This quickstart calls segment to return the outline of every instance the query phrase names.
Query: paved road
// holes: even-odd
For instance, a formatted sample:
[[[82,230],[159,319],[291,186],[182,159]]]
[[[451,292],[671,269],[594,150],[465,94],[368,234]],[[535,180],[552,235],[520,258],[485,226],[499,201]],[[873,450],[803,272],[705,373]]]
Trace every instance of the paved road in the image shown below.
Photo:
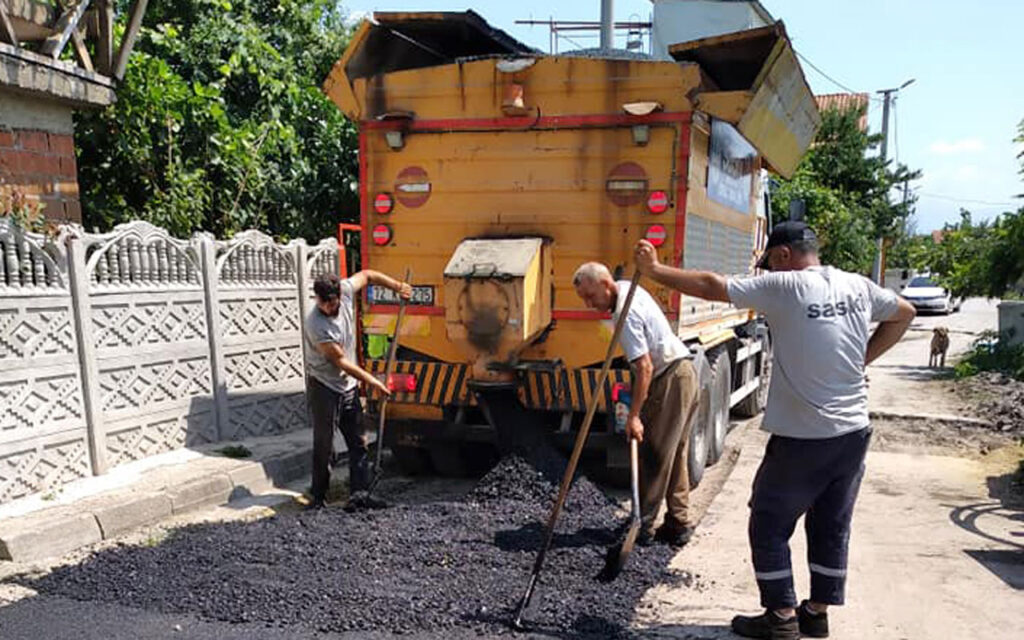
[[[1013,466],[1013,451],[1003,451],[985,460],[873,450],[869,453],[866,474],[854,520],[847,607],[832,610],[833,640],[930,640],[938,638],[965,638],[993,640],[1024,638],[1024,511],[990,496]],[[767,437],[754,426],[729,435],[743,449],[734,471],[711,506],[695,540],[674,559],[674,567],[695,577],[687,588],[656,587],[649,592],[637,616],[648,638],[733,638],[727,623],[736,612],[756,612],[759,607],[746,536],[749,491]],[[923,408],[928,414],[948,410],[952,404],[934,395],[950,382],[937,386],[925,369],[930,326],[945,324],[954,330],[975,332],[995,325],[995,305],[973,299],[964,306],[964,313],[948,317],[922,317],[914,323],[918,329],[872,368],[870,394],[872,407],[906,414]],[[807,597],[808,583],[802,527],[798,524],[792,549],[799,597]],[[973,336],[954,333],[954,350],[964,349]]]
[[[948,393],[949,385],[935,379],[949,373],[948,370],[983,331],[998,329],[997,302],[974,297],[964,302],[960,312],[949,315],[919,315],[901,342],[868,368],[869,384],[869,409],[913,413],[962,415],[969,413],[954,396]],[[947,370],[928,368],[932,328],[945,325],[950,331],[950,346],[946,359]]]

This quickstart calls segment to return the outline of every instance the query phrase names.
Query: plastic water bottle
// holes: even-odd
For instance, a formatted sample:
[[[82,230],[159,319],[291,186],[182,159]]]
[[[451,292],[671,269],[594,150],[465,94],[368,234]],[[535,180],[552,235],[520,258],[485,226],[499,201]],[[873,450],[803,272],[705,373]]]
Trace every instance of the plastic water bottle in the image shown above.
[[[625,385],[618,385],[613,390],[614,415],[615,419],[614,426],[615,432],[620,434],[625,433],[631,405],[631,391],[629,386]]]

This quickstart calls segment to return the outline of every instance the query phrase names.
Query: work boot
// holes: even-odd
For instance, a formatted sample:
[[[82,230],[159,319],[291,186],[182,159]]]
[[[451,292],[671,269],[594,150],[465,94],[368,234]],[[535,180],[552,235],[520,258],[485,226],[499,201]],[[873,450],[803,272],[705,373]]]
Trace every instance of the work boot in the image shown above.
[[[810,601],[804,600],[797,609],[800,633],[804,636],[815,638],[825,638],[829,637],[828,617],[826,612],[816,613],[812,611],[808,605]]]
[[[356,491],[349,499],[344,508],[345,512],[354,512],[358,510],[375,509],[380,509],[385,508],[389,505],[383,500],[370,495],[367,491]]]
[[[680,548],[686,545],[692,537],[694,530],[692,527],[681,526],[664,522],[656,531],[654,535],[654,539],[659,542],[666,544],[674,548]]]
[[[637,535],[636,545],[643,547],[648,547],[654,542],[655,534],[650,529],[642,528]]]
[[[733,632],[744,637],[768,640],[799,640],[800,634],[797,616],[784,619],[779,617],[772,610],[766,610],[763,614],[756,616],[746,616],[738,615],[733,618],[731,626]]]
[[[324,499],[313,499],[303,507],[303,511],[310,512],[314,512],[319,511],[324,509],[326,505]]]

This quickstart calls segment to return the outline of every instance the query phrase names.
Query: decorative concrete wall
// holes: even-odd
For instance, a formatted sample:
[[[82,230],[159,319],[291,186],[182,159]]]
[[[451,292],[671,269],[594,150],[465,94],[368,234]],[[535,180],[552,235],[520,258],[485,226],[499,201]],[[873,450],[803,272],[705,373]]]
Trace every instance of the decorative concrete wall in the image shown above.
[[[24,233],[5,219],[0,223],[0,502],[58,487],[66,482],[160,453],[192,445],[286,432],[306,425],[301,334],[305,313],[311,306],[310,280],[319,273],[338,270],[338,244],[328,238],[312,249],[300,240],[284,245],[255,230],[221,242],[204,233],[183,241],[146,222],[133,222],[106,234],[89,234],[74,226],[61,227],[56,238]]]

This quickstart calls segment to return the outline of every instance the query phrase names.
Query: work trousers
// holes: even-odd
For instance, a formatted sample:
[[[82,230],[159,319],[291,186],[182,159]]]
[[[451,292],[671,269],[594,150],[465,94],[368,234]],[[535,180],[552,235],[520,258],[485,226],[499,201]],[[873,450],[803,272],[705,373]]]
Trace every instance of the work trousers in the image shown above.
[[[768,442],[763,460],[754,480],[750,505],[749,536],[755,573],[763,607],[774,610],[796,606],[797,601],[794,591],[789,542],[799,518],[804,515],[811,583],[810,598],[812,602],[838,605],[844,602],[851,518],[864,471],[864,462],[871,435],[869,427],[829,439],[799,439],[773,435]]]
[[[641,408],[640,417],[644,427],[644,437],[640,447],[640,467],[639,471],[641,514],[644,529],[651,533],[662,501],[666,500],[667,510],[665,521],[667,525],[678,528],[693,526],[689,518],[688,448],[697,398],[697,374],[691,359],[679,359],[652,379],[646,400]]]
[[[312,497],[314,501],[323,501],[326,496],[330,479],[333,449],[334,429],[340,430],[346,442],[350,477],[350,492],[365,490],[369,485],[369,467],[367,438],[362,421],[362,410],[358,395],[358,386],[345,393],[339,392],[327,386],[312,376],[307,376],[307,398],[313,429]]]

